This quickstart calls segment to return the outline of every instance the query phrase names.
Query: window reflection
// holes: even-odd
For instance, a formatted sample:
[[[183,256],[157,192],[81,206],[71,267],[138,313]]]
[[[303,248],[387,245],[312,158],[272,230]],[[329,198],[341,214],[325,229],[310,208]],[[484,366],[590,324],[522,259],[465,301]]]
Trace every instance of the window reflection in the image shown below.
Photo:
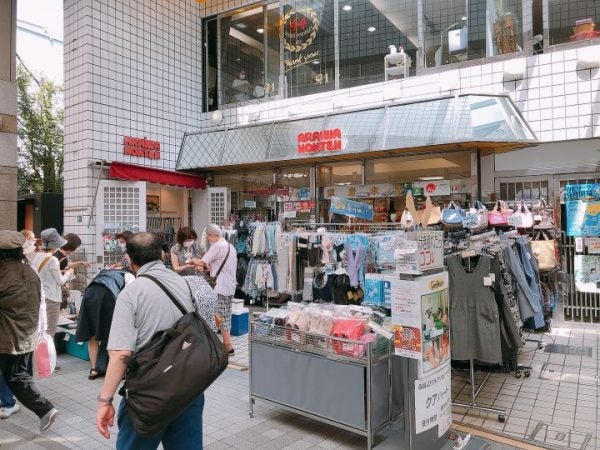
[[[489,39],[487,40],[489,49],[488,56],[505,54],[517,52],[522,50],[522,0],[489,0],[488,5],[488,20],[487,22]]]
[[[339,5],[340,87],[342,88],[382,81],[384,80],[384,56],[390,52],[390,46],[394,46],[399,52],[401,47],[408,55],[407,63],[411,74],[415,74],[418,44],[417,17],[417,2],[413,0],[340,0]]]
[[[600,37],[600,27],[595,23],[600,21],[600,2],[597,0],[577,0],[573,1],[555,0],[549,0],[549,29],[550,45],[558,44],[567,42],[578,41]]]

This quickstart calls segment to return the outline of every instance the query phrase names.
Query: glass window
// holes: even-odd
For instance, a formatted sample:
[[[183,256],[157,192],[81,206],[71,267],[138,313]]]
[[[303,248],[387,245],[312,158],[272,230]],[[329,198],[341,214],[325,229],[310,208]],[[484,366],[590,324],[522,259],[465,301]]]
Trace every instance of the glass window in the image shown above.
[[[384,81],[384,56],[390,52],[390,46],[394,46],[393,51],[404,52],[408,54],[409,73],[414,75],[416,66],[418,45],[417,16],[417,2],[413,0],[339,0],[339,53],[340,87],[343,88],[375,82]]]
[[[522,38],[523,34],[522,25],[522,0],[488,0],[488,18],[487,22],[488,32],[488,49],[487,56],[506,54],[522,51]]]
[[[283,15],[284,69],[288,97],[295,97],[335,89],[334,7],[334,0],[288,0],[281,2],[283,6]]]
[[[220,53],[221,83],[221,104],[244,102],[250,100],[253,96],[256,86],[264,85],[264,21],[263,6],[245,10],[238,10],[231,14],[222,16],[219,21],[221,41]]]
[[[217,79],[218,69],[217,42],[218,44],[217,21],[216,17],[208,18],[204,23],[204,34],[205,50],[203,54],[204,64],[205,69],[203,78],[204,84],[204,111],[211,111],[216,110],[219,104]]]
[[[560,44],[565,42],[585,40],[600,36],[600,31],[595,23],[600,21],[600,2],[597,0],[548,0],[549,10],[548,16],[549,22],[549,33],[550,45]]]
[[[426,67],[435,67],[467,60],[481,58],[486,55],[486,0],[424,0],[424,15],[423,19],[424,33],[425,63]]]
[[[324,164],[318,167],[317,172],[317,186],[321,188],[338,185],[358,185],[362,184],[362,168],[360,162],[342,162],[338,163]]]

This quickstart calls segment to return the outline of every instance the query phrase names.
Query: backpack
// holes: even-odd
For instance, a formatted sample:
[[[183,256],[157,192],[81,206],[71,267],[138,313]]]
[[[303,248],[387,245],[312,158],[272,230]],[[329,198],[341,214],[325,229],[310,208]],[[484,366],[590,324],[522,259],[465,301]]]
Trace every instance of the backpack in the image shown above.
[[[222,343],[197,311],[187,312],[168,289],[157,279],[149,275],[139,275],[153,281],[160,287],[183,314],[170,328],[155,333],[150,342],[132,356],[125,358],[126,369],[125,382],[119,393],[123,395],[128,414],[137,432],[144,437],[154,436],[163,430],[176,418],[204,391],[218,378],[228,365],[228,355]]]

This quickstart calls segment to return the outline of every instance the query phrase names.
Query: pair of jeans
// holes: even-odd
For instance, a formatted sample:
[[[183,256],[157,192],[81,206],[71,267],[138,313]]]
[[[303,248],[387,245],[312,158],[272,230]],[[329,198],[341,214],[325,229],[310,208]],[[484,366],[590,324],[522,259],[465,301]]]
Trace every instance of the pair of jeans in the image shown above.
[[[4,378],[0,373],[0,407],[13,407],[16,402],[13,395]]]
[[[32,411],[41,418],[55,407],[44,397],[28,371],[28,365],[33,353],[27,353],[18,355],[6,354],[0,354],[0,370],[8,386],[14,395],[24,406]]]
[[[119,429],[116,446],[117,450],[156,450],[161,442],[165,450],[186,450],[196,449],[200,450],[204,447],[202,440],[203,436],[202,417],[204,405],[204,394],[200,394],[188,408],[179,416],[168,425],[166,429],[161,432],[157,435],[152,437],[143,437],[137,433],[129,417],[126,406],[126,399],[123,397],[118,410],[117,421]]]

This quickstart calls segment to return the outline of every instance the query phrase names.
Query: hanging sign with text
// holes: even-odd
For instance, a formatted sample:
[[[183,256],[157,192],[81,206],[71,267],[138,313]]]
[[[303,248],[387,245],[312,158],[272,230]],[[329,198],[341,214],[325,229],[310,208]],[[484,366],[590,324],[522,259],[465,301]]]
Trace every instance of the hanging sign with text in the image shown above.
[[[433,375],[423,379],[415,380],[415,430],[417,434],[421,433],[436,426],[438,427],[438,437],[443,436],[447,432],[450,427],[452,419],[451,406],[451,371],[450,364],[446,363],[444,367]]]
[[[581,237],[588,236],[600,236],[600,184],[583,184],[579,185],[566,185],[564,193],[566,205],[567,225],[567,236]]]
[[[373,221],[373,206],[368,204],[354,201],[338,197],[332,197],[329,212],[346,216],[362,219],[369,221]]]
[[[297,135],[297,148],[299,154],[311,154],[316,153],[340,151],[344,149],[345,145],[342,135],[342,130],[338,128],[323,130],[302,132]]]

